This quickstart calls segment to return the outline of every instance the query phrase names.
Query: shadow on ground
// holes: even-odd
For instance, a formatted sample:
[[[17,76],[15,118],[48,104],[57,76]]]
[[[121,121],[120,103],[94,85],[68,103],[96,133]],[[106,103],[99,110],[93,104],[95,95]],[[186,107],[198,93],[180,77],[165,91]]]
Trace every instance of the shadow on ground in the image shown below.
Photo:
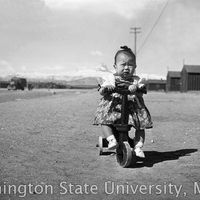
[[[180,149],[182,150],[170,151],[166,152],[148,151],[145,152],[145,157],[147,157],[143,160],[138,160],[138,162],[134,164],[131,165],[131,168],[151,167],[153,167],[153,165],[164,161],[175,160],[179,159],[180,157],[189,156],[193,153],[198,151],[198,149]]]

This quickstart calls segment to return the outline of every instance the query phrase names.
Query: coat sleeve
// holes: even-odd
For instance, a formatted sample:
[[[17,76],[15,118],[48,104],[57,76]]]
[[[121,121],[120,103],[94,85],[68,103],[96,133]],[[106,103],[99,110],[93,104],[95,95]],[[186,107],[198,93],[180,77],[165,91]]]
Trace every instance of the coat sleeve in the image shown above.
[[[106,86],[111,85],[115,87],[115,79],[113,74],[108,74],[107,76],[103,77],[103,82],[101,86],[101,87],[105,87]]]
[[[140,76],[137,76],[136,80],[137,84],[137,87],[140,88],[144,87],[145,85],[145,80],[144,79],[139,77]]]

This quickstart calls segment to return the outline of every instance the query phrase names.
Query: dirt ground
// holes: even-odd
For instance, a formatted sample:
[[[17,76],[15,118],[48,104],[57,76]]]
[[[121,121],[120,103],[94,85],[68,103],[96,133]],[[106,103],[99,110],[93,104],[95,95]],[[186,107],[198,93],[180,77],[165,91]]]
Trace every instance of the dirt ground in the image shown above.
[[[129,200],[163,199],[167,200],[176,199],[200,199],[200,155],[199,151],[200,137],[200,93],[171,93],[151,92],[145,96],[145,102],[152,115],[154,128],[146,131],[146,142],[144,148],[146,159],[130,168],[122,168],[116,161],[115,155],[100,156],[96,144],[101,133],[100,127],[92,125],[94,113],[100,97],[96,90],[68,90],[58,91],[53,95],[52,91],[40,90],[31,91],[0,91],[0,186],[0,200],[18,199],[37,200],[75,200],[82,199],[93,200],[97,199],[106,200]]]

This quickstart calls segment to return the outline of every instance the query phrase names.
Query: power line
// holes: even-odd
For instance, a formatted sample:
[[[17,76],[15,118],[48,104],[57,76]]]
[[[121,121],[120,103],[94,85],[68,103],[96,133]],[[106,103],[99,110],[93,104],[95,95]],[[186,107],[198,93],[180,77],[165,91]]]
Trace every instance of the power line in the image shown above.
[[[167,0],[157,19],[153,25],[150,31],[144,40],[142,44],[139,48],[137,52],[138,54],[139,52],[143,47],[149,38],[154,29],[158,23],[166,8],[169,2],[169,0]]]

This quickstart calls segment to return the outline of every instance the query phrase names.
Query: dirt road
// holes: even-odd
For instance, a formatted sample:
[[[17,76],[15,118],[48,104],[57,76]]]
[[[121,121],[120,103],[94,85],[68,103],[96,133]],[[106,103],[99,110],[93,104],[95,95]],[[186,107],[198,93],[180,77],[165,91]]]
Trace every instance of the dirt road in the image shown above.
[[[0,161],[1,165],[0,172],[0,200],[18,199],[39,200],[73,200],[84,199],[91,200],[100,199],[109,200],[116,199],[120,200],[171,199],[200,199],[200,176],[199,172],[200,164],[200,155],[199,151],[200,137],[200,94],[192,93],[187,94],[173,93],[149,93],[145,98],[147,106],[151,112],[154,124],[154,129],[147,131],[145,147],[144,148],[146,159],[144,163],[138,163],[135,167],[126,169],[120,167],[117,163],[114,155],[102,156],[98,156],[98,149],[95,147],[99,136],[101,133],[100,127],[92,126],[93,115],[97,105],[99,97],[98,93],[94,90],[81,90],[83,91],[59,92],[55,95],[45,95],[38,98],[36,92],[33,98],[23,97],[24,93],[16,99],[7,96],[2,97],[3,93],[0,93],[0,98],[5,98],[0,105]]]

